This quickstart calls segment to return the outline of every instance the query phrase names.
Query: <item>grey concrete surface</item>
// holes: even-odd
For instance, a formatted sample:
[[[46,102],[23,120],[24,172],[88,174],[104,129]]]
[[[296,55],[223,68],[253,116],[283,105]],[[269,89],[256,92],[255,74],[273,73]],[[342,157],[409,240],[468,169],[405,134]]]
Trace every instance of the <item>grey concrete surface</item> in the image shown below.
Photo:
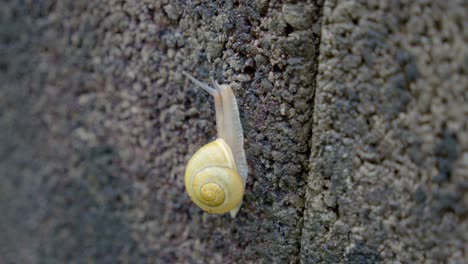
[[[314,116],[311,159],[301,244],[301,263],[307,263],[463,263],[467,260],[468,164],[468,87],[467,4],[461,1],[326,1],[324,8]]]
[[[467,251],[468,155],[467,5],[461,1],[291,1],[3,1],[0,5],[0,223],[0,263],[308,263],[443,262],[462,263]],[[238,99],[246,139],[245,145],[250,171],[243,205],[237,217],[207,215],[194,205],[185,193],[182,177],[187,161],[196,150],[216,136],[212,99],[182,77],[182,69],[203,81],[212,76],[219,82],[231,85]]]

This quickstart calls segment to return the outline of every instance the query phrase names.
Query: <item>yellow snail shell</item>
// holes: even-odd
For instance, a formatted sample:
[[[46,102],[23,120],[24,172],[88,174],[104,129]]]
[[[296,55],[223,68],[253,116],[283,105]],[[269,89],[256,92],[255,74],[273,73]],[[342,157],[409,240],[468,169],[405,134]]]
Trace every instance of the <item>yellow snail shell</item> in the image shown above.
[[[200,208],[209,213],[216,213],[220,214],[228,212],[237,207],[241,201],[244,193],[244,185],[242,179],[236,171],[236,168],[231,151],[226,143],[221,139],[216,140],[207,144],[200,149],[193,155],[188,164],[185,173],[185,184],[187,192],[191,198]]]

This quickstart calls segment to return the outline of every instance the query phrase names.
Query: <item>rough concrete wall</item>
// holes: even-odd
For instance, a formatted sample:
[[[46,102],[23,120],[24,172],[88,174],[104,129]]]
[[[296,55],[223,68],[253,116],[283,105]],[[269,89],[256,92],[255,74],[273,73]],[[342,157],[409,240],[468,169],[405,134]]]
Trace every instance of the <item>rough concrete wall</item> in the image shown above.
[[[261,1],[252,4],[231,2],[193,1],[182,2],[156,1],[75,1],[8,2],[2,9],[5,14],[2,44],[7,49],[2,94],[8,101],[2,104],[5,112],[3,138],[2,182],[3,208],[9,216],[1,226],[6,238],[24,236],[19,246],[2,239],[2,255],[7,261],[25,257],[33,260],[66,262],[90,260],[114,262],[120,260],[154,262],[205,262],[273,260],[285,262],[298,261],[306,180],[310,150],[314,76],[319,39],[319,4],[295,5]],[[183,69],[203,80],[212,75],[220,82],[230,84],[237,95],[242,114],[250,172],[244,204],[237,218],[206,215],[192,203],[185,193],[182,176],[185,166],[192,153],[216,136],[212,98],[189,83],[180,73]],[[24,207],[29,219],[17,210]],[[17,254],[23,247],[28,248],[26,253]]]
[[[412,263],[462,263],[467,258],[468,168],[468,46],[467,2],[457,1],[325,1],[314,116],[311,164],[308,186],[301,255],[302,263],[322,262],[373,263],[378,261]]]
[[[466,251],[467,165],[467,57],[466,7],[463,2],[447,1],[418,3],[397,1],[384,5],[346,1],[307,2],[245,1],[66,1],[9,1],[0,3],[0,208],[4,216],[0,220],[0,262],[80,262],[115,263],[178,262],[201,263],[250,262],[376,262],[441,260],[449,258],[461,261]],[[198,90],[180,75],[184,69],[203,81],[212,75],[220,82],[232,85],[240,105],[250,171],[243,206],[237,217],[206,215],[193,204],[185,193],[182,178],[186,162],[198,148],[216,136],[212,98]],[[315,82],[318,87],[314,105]]]

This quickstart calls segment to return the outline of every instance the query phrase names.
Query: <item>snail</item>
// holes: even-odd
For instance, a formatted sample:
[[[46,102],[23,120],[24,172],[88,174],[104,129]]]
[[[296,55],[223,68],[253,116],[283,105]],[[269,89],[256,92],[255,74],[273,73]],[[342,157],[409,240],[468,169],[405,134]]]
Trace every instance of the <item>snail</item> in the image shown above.
[[[244,141],[242,126],[240,121],[239,112],[235,96],[229,85],[219,85],[212,77],[211,80],[213,87],[199,81],[185,72],[181,72],[188,78],[198,86],[214,97],[215,107],[216,123],[218,138],[214,141],[205,145],[201,148],[192,156],[187,165],[184,178],[186,190],[192,200],[196,204],[203,210],[209,213],[221,214],[229,212],[233,219],[241,207],[248,171],[246,156],[243,145]]]

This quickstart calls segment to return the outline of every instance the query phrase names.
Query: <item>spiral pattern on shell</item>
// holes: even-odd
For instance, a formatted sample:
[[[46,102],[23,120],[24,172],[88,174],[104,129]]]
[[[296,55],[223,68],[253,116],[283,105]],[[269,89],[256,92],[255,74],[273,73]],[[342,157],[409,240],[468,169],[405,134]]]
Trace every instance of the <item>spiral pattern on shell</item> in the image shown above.
[[[236,171],[236,166],[229,146],[221,138],[207,144],[200,149],[193,155],[188,164],[185,173],[185,186],[188,193],[191,198],[200,208],[209,213],[225,213],[233,209],[241,202],[244,192],[244,185],[242,179]]]

